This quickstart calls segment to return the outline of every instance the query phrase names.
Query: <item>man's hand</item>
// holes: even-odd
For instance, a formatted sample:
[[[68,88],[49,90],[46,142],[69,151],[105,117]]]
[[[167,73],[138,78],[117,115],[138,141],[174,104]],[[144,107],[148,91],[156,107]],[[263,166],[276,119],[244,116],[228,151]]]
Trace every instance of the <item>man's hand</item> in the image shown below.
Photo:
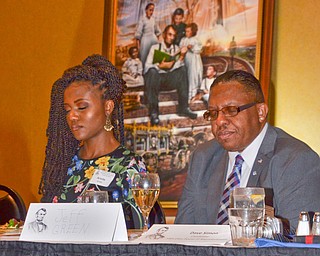
[[[164,58],[161,63],[159,63],[158,67],[161,69],[171,69],[173,66],[175,62],[174,60],[169,62],[166,62]]]

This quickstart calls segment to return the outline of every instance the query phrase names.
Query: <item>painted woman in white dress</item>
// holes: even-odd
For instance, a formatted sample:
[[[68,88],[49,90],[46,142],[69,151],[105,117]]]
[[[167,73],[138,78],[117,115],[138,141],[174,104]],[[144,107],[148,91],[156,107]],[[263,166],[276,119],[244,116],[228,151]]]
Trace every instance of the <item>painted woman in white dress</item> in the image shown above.
[[[140,59],[144,65],[151,46],[154,44],[158,43],[158,39],[161,34],[161,33],[160,29],[155,20],[152,16],[154,11],[155,6],[154,3],[148,3],[146,6],[145,11],[146,15],[142,17],[139,21],[136,33],[135,32],[135,37],[139,51],[140,55]]]
[[[200,87],[202,81],[203,71],[203,66],[201,57],[202,45],[201,41],[195,36],[197,35],[198,27],[196,23],[191,23],[186,26],[186,36],[181,40],[180,44],[180,48],[187,47],[188,50],[184,59],[187,70],[189,87],[189,100],[196,95],[197,91]]]

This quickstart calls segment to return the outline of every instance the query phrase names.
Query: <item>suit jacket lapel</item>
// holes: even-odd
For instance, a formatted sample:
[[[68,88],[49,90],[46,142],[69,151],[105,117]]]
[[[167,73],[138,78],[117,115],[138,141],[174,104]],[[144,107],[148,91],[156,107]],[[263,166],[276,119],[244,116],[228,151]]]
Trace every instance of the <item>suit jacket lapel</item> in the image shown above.
[[[265,136],[259,150],[252,169],[250,175],[247,185],[247,187],[254,186],[260,186],[262,185],[260,181],[265,179],[267,173],[271,158],[273,154],[275,144],[277,136],[276,132],[275,131],[272,126],[269,125]]]
[[[207,205],[207,218],[209,222],[207,223],[210,223],[215,224],[219,208],[220,199],[221,199],[224,188],[227,170],[228,164],[228,154],[225,150],[223,154],[220,158],[220,156],[214,156],[215,159],[212,160],[209,166],[211,172],[212,170],[212,176],[211,174],[210,180],[208,184]]]

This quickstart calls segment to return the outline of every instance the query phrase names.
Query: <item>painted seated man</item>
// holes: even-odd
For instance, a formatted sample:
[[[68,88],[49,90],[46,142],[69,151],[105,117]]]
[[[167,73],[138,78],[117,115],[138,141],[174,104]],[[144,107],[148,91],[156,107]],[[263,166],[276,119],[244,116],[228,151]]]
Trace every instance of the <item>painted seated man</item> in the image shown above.
[[[189,90],[186,69],[184,65],[184,57],[187,51],[180,50],[179,46],[175,45],[174,42],[176,35],[176,31],[172,25],[168,25],[164,30],[163,35],[164,41],[160,43],[153,45],[150,50],[145,64],[145,68],[144,72],[145,76],[145,90],[148,101],[150,120],[152,125],[159,125],[159,101],[158,96],[162,86],[171,89],[177,89],[178,99],[177,114],[180,116],[185,116],[193,119],[197,119],[197,114],[191,111],[188,106],[188,96]],[[168,55],[176,57],[171,60],[162,59],[159,61],[155,61],[155,52],[158,51],[168,53]]]

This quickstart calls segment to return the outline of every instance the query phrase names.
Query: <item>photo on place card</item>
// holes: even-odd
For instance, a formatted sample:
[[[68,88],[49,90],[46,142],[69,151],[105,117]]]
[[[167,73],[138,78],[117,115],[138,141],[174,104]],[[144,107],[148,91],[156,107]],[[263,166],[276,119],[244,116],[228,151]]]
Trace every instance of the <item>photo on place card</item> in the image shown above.
[[[47,212],[46,208],[42,207],[38,209],[35,214],[35,218],[30,222],[25,224],[25,225],[27,224],[28,225],[28,229],[35,233],[43,233],[47,231],[48,227],[44,220],[47,213]]]

